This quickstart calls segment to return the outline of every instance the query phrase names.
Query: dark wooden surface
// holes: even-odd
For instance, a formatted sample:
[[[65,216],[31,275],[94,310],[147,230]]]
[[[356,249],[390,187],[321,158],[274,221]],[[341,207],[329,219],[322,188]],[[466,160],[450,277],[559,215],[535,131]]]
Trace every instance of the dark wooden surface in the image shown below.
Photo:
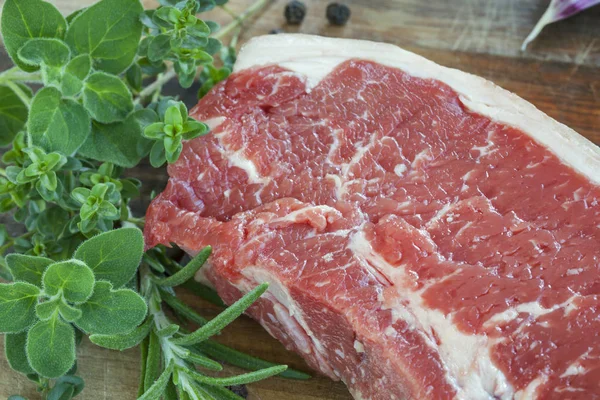
[[[307,0],[308,16],[300,27],[285,26],[283,16],[284,0],[277,0],[247,25],[240,41],[282,27],[285,31],[374,40],[396,44],[442,64],[482,76],[523,97],[554,118],[568,125],[594,142],[600,145],[600,5],[566,21],[548,26],[526,52],[520,52],[520,45],[550,1],[543,0],[346,0],[353,13],[350,23],[345,27],[330,27],[324,17],[327,1]],[[134,399],[136,393],[139,363],[136,349],[120,353],[97,348],[86,342],[79,350],[80,370],[88,386],[81,399]],[[272,379],[249,386],[251,399],[276,400],[351,399],[343,385],[317,377],[305,382]],[[221,341],[243,351],[302,369],[307,369],[301,359],[289,353],[254,322],[242,317],[220,337]],[[26,394],[30,399],[38,398],[31,385],[9,369],[4,360],[0,358],[0,399],[16,393]],[[150,187],[161,188],[167,177],[142,168],[133,172]],[[54,0],[65,14],[94,1],[93,0]],[[213,308],[187,294],[182,293],[186,301],[208,316],[215,312]],[[230,0],[230,7],[239,12],[250,4],[250,0]],[[212,12],[212,18],[224,23],[230,22],[230,17],[222,11]],[[194,103],[195,91],[180,93],[187,103]],[[0,70],[8,67],[5,55],[0,54]],[[153,5],[152,0],[146,0],[145,5]]]

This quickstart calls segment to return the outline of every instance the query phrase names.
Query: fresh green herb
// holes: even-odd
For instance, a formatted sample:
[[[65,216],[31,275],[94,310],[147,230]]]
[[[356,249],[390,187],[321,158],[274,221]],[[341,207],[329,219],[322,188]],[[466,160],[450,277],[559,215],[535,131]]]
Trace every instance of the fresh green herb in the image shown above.
[[[161,122],[156,122],[149,125],[145,128],[143,135],[147,138],[155,141],[150,153],[150,161],[152,165],[157,168],[161,166],[167,161],[172,164],[177,160],[183,148],[183,140],[190,140],[207,133],[209,129],[206,124],[196,121],[188,117],[187,109],[183,103],[169,105],[164,112],[160,116]],[[167,104],[176,103],[170,100]]]
[[[142,370],[139,399],[236,399],[240,398],[222,386],[252,382],[274,375],[304,380],[307,376],[233,350],[209,339],[244,312],[268,287],[262,284],[210,321],[177,298],[174,287],[183,286],[218,305],[225,306],[215,291],[191,280],[210,256],[211,248],[205,248],[184,267],[170,257],[163,246],[144,252],[143,229],[144,219],[134,216],[129,204],[140,196],[141,182],[124,174],[147,158],[154,167],[177,161],[185,141],[208,133],[208,126],[189,117],[184,103],[162,95],[162,86],[175,77],[184,88],[196,81],[200,83],[199,98],[230,74],[235,57],[235,46],[241,22],[267,4],[269,0],[258,0],[222,30],[216,23],[199,18],[197,14],[225,4],[224,0],[160,0],[160,8],[144,11],[139,0],[102,0],[65,18],[52,4],[42,0],[5,0],[1,29],[6,49],[16,66],[0,74],[0,146],[8,146],[3,152],[0,170],[0,213],[12,217],[21,228],[0,226],[0,276],[8,283],[0,283],[0,332],[5,334],[5,355],[12,369],[28,376],[46,400],[69,400],[83,391],[85,382],[77,376],[76,348],[83,335],[89,335],[91,343],[117,351],[140,345]],[[196,367],[217,371],[222,369],[221,361],[253,371],[229,378],[211,378],[199,372]],[[226,47],[220,40],[232,33],[234,37]],[[192,333],[188,323],[201,326]],[[35,95],[29,84],[40,85]],[[10,236],[9,231],[25,233]]]

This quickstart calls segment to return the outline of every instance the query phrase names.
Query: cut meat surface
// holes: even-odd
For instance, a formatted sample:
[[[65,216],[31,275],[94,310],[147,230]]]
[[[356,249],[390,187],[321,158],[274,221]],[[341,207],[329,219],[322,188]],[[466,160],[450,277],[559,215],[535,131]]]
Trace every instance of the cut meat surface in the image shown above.
[[[214,286],[229,304],[261,282],[270,282],[270,289],[248,312],[276,338],[303,357],[315,369],[336,380],[343,380],[356,399],[600,399],[600,152],[597,147],[521,99],[480,78],[445,68],[390,45],[298,35],[273,35],[252,40],[241,52],[233,75],[203,98],[190,115],[213,126],[212,134],[187,142],[178,162],[169,166],[170,182],[149,208],[145,233],[148,246],[175,243],[193,255],[206,245],[214,246],[210,264],[198,278]]]

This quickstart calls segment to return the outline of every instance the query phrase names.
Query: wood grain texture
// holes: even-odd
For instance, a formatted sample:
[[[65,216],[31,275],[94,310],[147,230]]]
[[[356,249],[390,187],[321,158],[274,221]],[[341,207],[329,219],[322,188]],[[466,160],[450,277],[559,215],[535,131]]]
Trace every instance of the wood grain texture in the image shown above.
[[[547,27],[526,53],[519,52],[520,45],[548,4],[548,0],[346,0],[354,13],[347,27],[330,27],[324,17],[327,1],[307,0],[308,16],[300,27],[286,26],[283,16],[284,0],[277,0],[249,23],[241,38],[241,42],[252,36],[266,33],[274,28],[282,28],[286,31],[382,41],[399,45],[444,65],[480,75],[521,96],[557,120],[568,125],[600,145],[600,22],[600,6],[573,18]],[[102,349],[85,342],[79,350],[80,373],[86,380],[87,388],[79,398],[83,400],[133,399],[136,395],[139,363],[137,349],[120,353]],[[316,377],[304,383],[275,378],[249,386],[251,400],[347,400],[351,399],[343,384]],[[245,317],[237,321],[219,337],[220,341],[233,347],[275,362],[289,363],[292,367],[307,370],[300,357],[289,353],[256,323]],[[0,400],[18,392],[33,400],[39,398],[32,385],[24,378],[10,370],[4,359],[0,356]],[[162,189],[167,175],[142,166],[131,172],[146,183],[144,197],[136,206],[141,210],[148,202],[151,189]],[[94,0],[54,0],[55,4],[66,14],[94,2]],[[183,299],[207,316],[214,315],[215,308],[182,291]],[[172,94],[179,94],[191,106],[195,101],[195,91],[183,92],[174,84],[167,88]],[[250,4],[251,0],[231,0],[230,7],[238,13]],[[211,13],[212,18],[224,24],[232,18],[219,10]],[[0,56],[0,70],[9,67],[3,52]],[[147,6],[154,5],[153,0],[143,0]]]
[[[589,65],[600,65],[600,5],[570,19],[546,27],[538,39],[525,54],[520,52],[520,45],[547,7],[549,0],[355,0],[344,0],[352,9],[352,23],[343,28],[331,28],[324,17],[327,0],[304,0],[308,7],[308,16],[299,30],[306,32],[391,42],[402,46],[452,50],[464,52],[559,61]],[[262,16],[259,23],[251,30],[250,34],[262,33],[283,24],[282,10],[287,0],[276,0],[267,14]],[[94,2],[94,0],[53,0],[55,4],[66,14]],[[239,10],[250,4],[252,0],[230,0],[232,9]],[[141,0],[148,6],[155,4],[155,0]]]

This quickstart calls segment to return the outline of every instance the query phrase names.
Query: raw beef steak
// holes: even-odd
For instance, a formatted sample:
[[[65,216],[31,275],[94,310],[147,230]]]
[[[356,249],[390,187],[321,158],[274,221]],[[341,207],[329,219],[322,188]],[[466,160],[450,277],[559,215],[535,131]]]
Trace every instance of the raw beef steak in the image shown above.
[[[303,356],[312,367],[333,379],[343,379],[356,399],[600,399],[600,152],[596,146],[518,97],[478,77],[443,67],[391,45],[297,35],[275,35],[252,40],[241,52],[233,76],[210,92],[190,113],[213,126],[213,134],[188,142],[178,162],[169,167],[169,186],[149,207],[145,232],[148,246],[173,242],[192,254],[211,244],[215,253],[200,279],[210,283],[229,304],[262,281],[271,282],[270,291],[249,311],[275,338]]]

